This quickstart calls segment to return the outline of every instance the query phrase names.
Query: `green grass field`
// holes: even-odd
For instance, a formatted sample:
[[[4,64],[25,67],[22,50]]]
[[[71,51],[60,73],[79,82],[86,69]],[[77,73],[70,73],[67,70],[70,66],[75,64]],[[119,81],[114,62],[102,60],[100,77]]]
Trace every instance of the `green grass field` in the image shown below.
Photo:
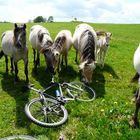
[[[140,140],[140,134],[139,129],[133,129],[129,126],[128,122],[133,114],[135,108],[135,104],[131,103],[131,99],[134,95],[133,94],[133,90],[137,87],[137,83],[130,83],[130,81],[133,76],[135,72],[133,65],[133,55],[140,42],[140,24],[130,24],[132,25],[124,24],[90,24],[96,30],[100,30],[112,32],[113,36],[111,41],[106,60],[104,69],[100,69],[98,65],[93,75],[93,81],[91,87],[96,91],[98,98],[90,103],[75,102],[71,102],[66,105],[69,114],[67,123],[60,127],[56,128],[44,128],[36,125],[30,122],[27,118],[24,112],[24,107],[27,102],[31,99],[37,96],[33,91],[23,92],[22,91],[25,80],[24,70],[24,66],[22,60],[18,64],[19,72],[19,76],[20,80],[18,84],[14,85],[14,75],[5,73],[5,60],[3,57],[0,61],[0,82],[1,80],[0,89],[0,138],[15,135],[28,135],[36,137],[39,140],[57,140],[62,133],[66,140]],[[41,89],[45,88],[48,84],[50,80],[49,75],[45,72],[46,66],[43,55],[41,57],[41,65],[38,69],[38,75],[33,75],[33,57],[32,50],[28,39],[30,27],[34,24],[29,23],[31,24],[27,24],[27,42],[29,50],[29,77],[30,83],[34,83],[36,87]],[[75,50],[72,48],[69,55],[68,68],[67,70],[63,69],[62,70],[59,75],[59,80],[79,81],[78,67],[74,60],[75,60]],[[47,27],[50,32],[53,39],[60,30],[65,29],[69,29],[73,33],[76,25],[80,23],[68,22],[70,23],[45,23],[40,25]],[[2,24],[1,22],[0,27],[0,36],[5,30],[13,29],[14,25],[8,23]]]

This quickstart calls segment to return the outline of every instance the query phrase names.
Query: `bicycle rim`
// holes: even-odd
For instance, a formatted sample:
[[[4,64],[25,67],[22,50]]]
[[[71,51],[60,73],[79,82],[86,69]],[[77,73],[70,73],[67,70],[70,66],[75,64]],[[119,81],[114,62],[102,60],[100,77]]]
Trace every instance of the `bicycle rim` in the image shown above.
[[[72,82],[71,81],[70,86],[67,87],[67,93],[71,96],[73,96],[76,100],[81,101],[88,102],[92,101],[96,98],[96,94],[94,90],[90,87],[81,82]]]
[[[57,104],[59,103],[55,100],[48,98],[46,98],[45,105],[40,98],[34,98],[36,99],[32,99],[28,104],[26,104],[25,108],[25,112],[28,118],[35,123],[41,126],[46,127],[55,127],[61,125],[66,122],[68,115],[67,111],[63,105]]]
[[[25,140],[38,140],[35,138],[30,136],[24,135],[18,135],[16,136],[11,136],[0,139],[1,140],[14,140],[18,139]]]

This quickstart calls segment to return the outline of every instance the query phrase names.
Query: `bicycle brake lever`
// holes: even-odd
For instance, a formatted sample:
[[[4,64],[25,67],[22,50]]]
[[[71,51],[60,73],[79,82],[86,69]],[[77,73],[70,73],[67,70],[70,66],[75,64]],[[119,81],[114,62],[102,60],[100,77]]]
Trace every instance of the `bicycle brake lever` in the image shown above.
[[[29,84],[31,85],[27,84],[29,85],[24,85],[22,89],[23,92],[25,92],[29,90],[30,88],[34,86],[34,84]]]
[[[35,84],[31,84],[27,86],[30,88],[35,86],[33,85]]]

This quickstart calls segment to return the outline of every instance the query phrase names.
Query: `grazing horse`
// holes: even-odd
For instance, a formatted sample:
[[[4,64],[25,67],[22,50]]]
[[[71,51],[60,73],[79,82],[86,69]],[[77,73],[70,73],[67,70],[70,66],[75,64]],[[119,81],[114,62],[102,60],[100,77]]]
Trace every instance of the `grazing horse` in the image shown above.
[[[52,60],[51,54],[52,56],[51,47],[53,43],[52,39],[48,30],[44,27],[40,25],[35,25],[31,27],[30,31],[29,40],[31,42],[32,50],[33,48],[34,62],[34,68],[36,73],[37,69],[37,65],[41,64],[40,63],[40,52],[44,53],[45,59],[48,69],[52,72],[53,72],[53,67],[50,62],[52,61],[51,58]],[[37,59],[36,56],[36,52],[37,54]]]
[[[77,26],[74,33],[73,38],[74,47],[76,50],[76,60],[77,58],[77,53],[79,53],[80,59],[80,66],[79,64],[80,71],[83,77],[82,81],[88,84],[88,83],[92,82],[92,79],[93,71],[96,67],[95,62],[95,51],[97,43],[97,38],[96,33],[90,25],[86,24],[81,24]]]
[[[96,52],[97,62],[102,65],[101,66],[103,69],[104,65],[104,64],[108,48],[109,48],[109,42],[111,39],[112,33],[108,32],[107,32],[99,31],[101,32],[96,32],[97,36],[97,47]]]
[[[138,87],[136,91],[135,98],[134,96],[133,101],[137,102],[136,103],[136,108],[133,116],[131,122],[130,120],[130,125],[135,128],[138,127],[139,127],[138,114],[138,113],[140,106],[140,43],[134,54],[133,63],[135,69],[137,73],[138,85]]]
[[[3,55],[5,56],[6,68],[6,72],[8,72],[8,57],[6,56],[10,56],[11,60],[11,72],[13,72],[14,68],[15,65],[15,82],[19,81],[18,80],[18,69],[17,64],[19,60],[23,59],[24,60],[25,70],[26,80],[27,84],[29,82],[28,75],[28,48],[26,46],[26,24],[20,25],[15,24],[15,26],[14,31],[7,31],[2,34],[2,49],[0,53],[0,59]],[[14,67],[13,65],[14,62]]]
[[[63,59],[65,59],[65,64],[67,69],[67,63],[68,59],[67,61],[68,51],[70,50],[72,43],[72,35],[70,31],[68,30],[63,30],[61,31],[56,35],[55,40],[51,48],[51,50],[49,50],[50,52],[50,61],[51,59],[50,63],[53,67],[53,69],[56,69],[56,67],[59,73],[60,63],[63,65]],[[46,51],[47,50],[49,49],[47,48],[43,48],[41,51],[44,53],[45,50],[45,54],[49,52]]]

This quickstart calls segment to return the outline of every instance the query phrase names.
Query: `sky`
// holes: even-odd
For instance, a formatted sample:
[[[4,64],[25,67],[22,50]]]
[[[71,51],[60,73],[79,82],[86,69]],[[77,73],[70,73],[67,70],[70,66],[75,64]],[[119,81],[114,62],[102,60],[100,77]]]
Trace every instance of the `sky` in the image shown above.
[[[30,20],[32,20],[38,16],[42,16],[47,19],[49,16],[53,16],[54,20],[59,22],[64,21],[72,21],[75,17],[79,21],[97,23],[136,23],[140,24],[140,0],[0,0],[0,21],[4,21],[21,23],[25,23],[29,21]]]

